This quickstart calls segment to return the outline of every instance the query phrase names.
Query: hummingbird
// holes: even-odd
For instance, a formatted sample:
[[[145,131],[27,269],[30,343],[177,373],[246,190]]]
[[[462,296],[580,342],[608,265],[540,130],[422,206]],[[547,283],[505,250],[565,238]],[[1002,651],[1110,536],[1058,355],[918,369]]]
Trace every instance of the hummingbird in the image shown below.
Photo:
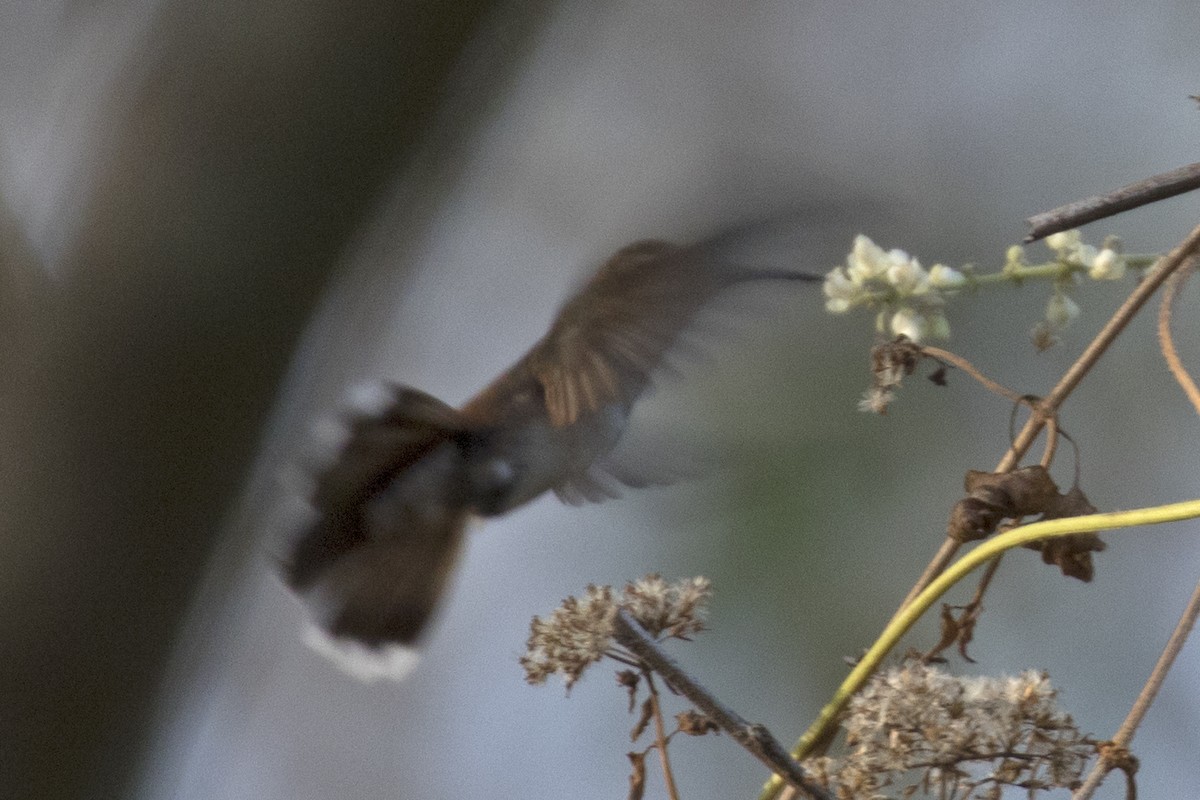
[[[401,678],[416,664],[416,644],[431,619],[459,557],[470,520],[504,515],[550,491],[567,503],[593,502],[616,496],[621,486],[639,487],[658,481],[608,458],[621,438],[632,408],[702,311],[727,290],[754,280],[821,281],[824,277],[797,271],[749,266],[730,252],[737,235],[729,232],[688,246],[647,239],[621,248],[560,308],[547,333],[518,361],[458,409],[418,389],[396,384],[383,385],[344,417],[342,442],[333,459],[311,477],[304,520],[281,566],[284,581],[306,604],[314,624],[307,641],[360,679]]]

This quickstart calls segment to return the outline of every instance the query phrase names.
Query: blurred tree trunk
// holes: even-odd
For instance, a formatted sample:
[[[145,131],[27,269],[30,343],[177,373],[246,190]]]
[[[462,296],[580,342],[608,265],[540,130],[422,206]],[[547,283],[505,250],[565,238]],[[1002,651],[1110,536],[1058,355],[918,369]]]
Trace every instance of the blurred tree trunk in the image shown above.
[[[12,797],[118,797],[135,766],[174,633],[258,443],[258,434],[298,336],[348,239],[428,126],[466,43],[491,5],[486,1],[363,2],[270,0],[246,5],[225,0],[215,3],[169,2],[141,38],[113,104],[117,110],[97,133],[81,221],[50,281],[40,269],[17,224],[3,220],[0,310],[3,473],[0,548],[0,786]]]

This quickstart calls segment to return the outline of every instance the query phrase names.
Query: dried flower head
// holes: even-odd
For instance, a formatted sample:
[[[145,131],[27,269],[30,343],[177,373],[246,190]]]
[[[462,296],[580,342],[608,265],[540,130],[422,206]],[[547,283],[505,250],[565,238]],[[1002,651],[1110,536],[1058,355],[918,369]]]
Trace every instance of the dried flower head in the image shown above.
[[[619,609],[627,610],[654,638],[685,638],[702,630],[705,605],[712,591],[708,578],[696,577],[669,583],[657,574],[651,574],[626,585],[619,598],[615,596],[612,587],[589,585],[583,598],[569,597],[546,619],[534,617],[525,652],[519,659],[529,683],[541,684],[552,674],[561,673],[569,689],[578,681],[587,667],[608,655],[616,654],[613,638],[615,617]],[[621,661],[628,663],[630,657],[623,655]]]
[[[546,620],[534,616],[526,651],[519,660],[530,684],[541,684],[555,672],[563,674],[568,690],[577,681],[588,666],[603,657],[611,645],[614,618],[618,608],[613,600],[611,587],[588,585],[583,600],[570,595]]]
[[[882,414],[886,412],[904,378],[912,373],[922,358],[921,349],[911,338],[901,336],[890,341],[880,343],[872,348],[871,357],[872,385],[858,404],[859,410]]]
[[[669,584],[656,573],[627,584],[622,594],[620,606],[628,611],[648,633],[657,638],[669,637],[685,639],[689,636],[703,630],[705,605],[711,594],[711,583],[707,578],[700,576]]]
[[[924,786],[932,794],[966,799],[999,797],[1002,786],[1019,786],[1031,794],[1040,789],[1075,787],[1089,759],[1096,755],[1096,743],[1079,732],[1069,715],[1057,708],[1056,693],[1046,674],[1031,670],[1014,677],[955,677],[944,671],[915,661],[878,673],[851,702],[844,723],[848,751],[843,757],[812,759],[804,766],[838,797],[909,797],[915,786]]]

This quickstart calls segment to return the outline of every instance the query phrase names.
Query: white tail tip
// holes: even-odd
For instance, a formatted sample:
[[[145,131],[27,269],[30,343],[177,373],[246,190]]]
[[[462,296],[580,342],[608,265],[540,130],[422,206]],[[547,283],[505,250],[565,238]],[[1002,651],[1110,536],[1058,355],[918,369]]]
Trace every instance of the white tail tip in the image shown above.
[[[374,647],[349,639],[335,637],[315,625],[309,625],[304,636],[305,643],[314,650],[332,661],[343,671],[364,682],[375,682],[382,679],[397,681],[405,679],[416,667],[420,659],[420,653],[415,648],[397,643],[386,644]]]

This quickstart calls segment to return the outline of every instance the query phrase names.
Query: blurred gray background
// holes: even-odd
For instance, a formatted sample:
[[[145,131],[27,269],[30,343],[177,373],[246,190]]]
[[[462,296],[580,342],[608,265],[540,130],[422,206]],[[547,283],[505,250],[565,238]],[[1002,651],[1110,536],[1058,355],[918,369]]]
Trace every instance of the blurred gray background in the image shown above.
[[[841,261],[856,231],[933,261],[996,267],[1031,213],[1197,159],[1200,53],[1193,2],[573,2],[99,1],[0,4],[0,465],[0,794],[13,797],[276,798],[624,797],[631,718],[603,666],[572,690],[525,686],[517,663],[530,619],[591,582],[619,584],[650,571],[713,578],[712,631],[677,652],[725,701],[792,742],[846,671],[842,659],[870,642],[937,545],[965,468],[991,468],[1006,446],[1008,407],[954,374],[947,390],[912,380],[886,419],[857,413],[872,335],[869,318],[825,316],[817,291],[785,292],[680,381],[667,381],[639,413],[638,426],[704,443],[721,454],[722,469],[707,479],[577,510],[547,498],[474,534],[419,673],[403,684],[359,685],[301,645],[299,609],[276,580],[278,475],[351,384],[380,377],[412,384],[456,404],[467,398],[539,336],[559,302],[612,249],[641,236],[692,239],[734,222],[798,207],[835,209],[775,242],[776,254],[817,272]],[[1066,580],[1025,551],[1005,561],[964,672],[1047,668],[1083,728],[1107,737],[1122,720],[1200,570],[1193,524],[1110,537],[1091,586]],[[1104,510],[1196,496],[1196,420],[1160,364],[1150,322],[1141,319],[1066,407],[1064,423],[1082,446],[1082,486]],[[1020,391],[1044,392],[1118,302],[1124,286],[1081,289],[1083,315],[1057,350],[1035,356],[1026,335],[1044,306],[1046,290],[1007,291],[952,307],[953,348]],[[1200,660],[1192,643],[1135,743],[1143,797],[1186,796],[1200,783]],[[689,798],[755,797],[764,773],[726,738],[679,741],[672,752]],[[1133,252],[1168,249],[1197,219],[1191,196],[1092,226],[1089,238],[1119,231]],[[1183,353],[1200,353],[1193,286],[1177,317]]]

